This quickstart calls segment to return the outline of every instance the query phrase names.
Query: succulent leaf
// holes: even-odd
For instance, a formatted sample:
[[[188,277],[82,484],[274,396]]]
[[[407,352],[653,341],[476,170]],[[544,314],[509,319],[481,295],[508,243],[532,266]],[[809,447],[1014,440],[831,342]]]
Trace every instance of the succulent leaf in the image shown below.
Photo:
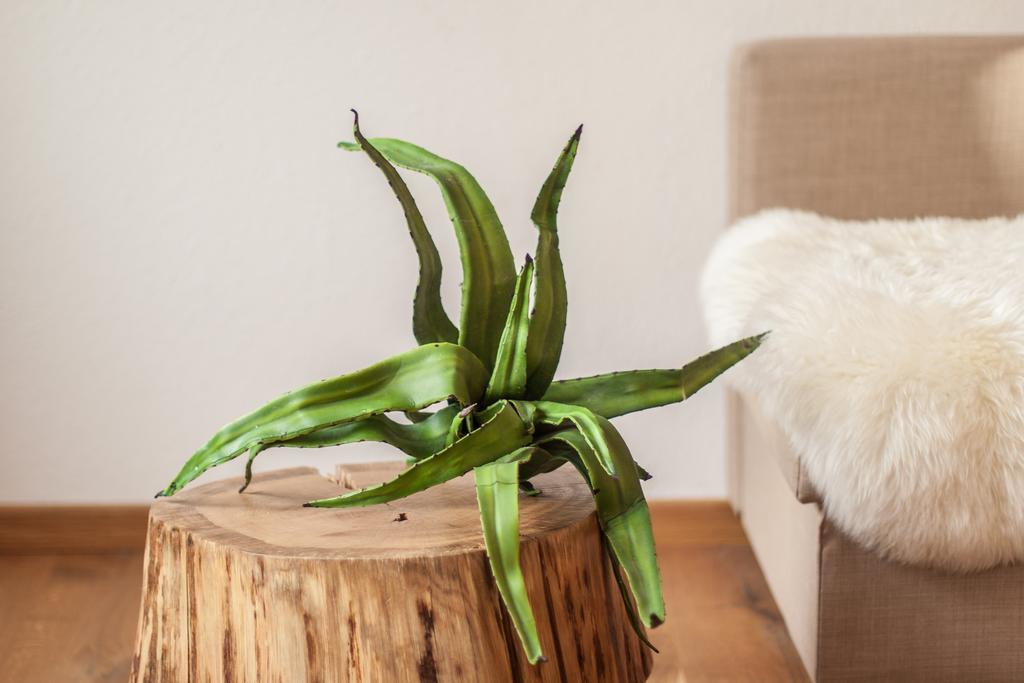
[[[547,472],[553,471],[568,462],[572,463],[586,480],[590,483],[590,474],[576,450],[566,444],[558,445],[561,438],[556,436],[544,439],[546,447],[553,448],[554,453],[535,445],[523,450],[530,450],[530,457],[519,462],[519,487],[527,495],[538,495],[542,492],[527,481],[530,477]],[[622,574],[621,566],[609,543],[605,545],[616,582],[631,626],[641,641],[654,652],[659,652],[648,638],[629,588]],[[570,439],[579,439],[580,448],[587,448],[585,441],[579,434],[573,436],[563,435]],[[641,479],[645,478],[643,469],[637,465],[637,471]]]
[[[648,638],[628,585],[622,575],[621,567],[610,546],[606,544],[607,553],[615,581],[620,593],[621,598],[631,626],[638,637],[649,649],[656,653],[660,652]]]
[[[678,369],[628,371],[552,382],[544,396],[544,400],[585,406],[594,412],[608,418],[678,402],[690,397],[736,363],[752,353],[767,335],[761,334],[736,341],[702,356]]]
[[[320,448],[367,441],[387,443],[417,460],[427,457],[443,448],[451,420],[459,410],[459,406],[448,406],[433,413],[426,419],[419,422],[408,424],[399,423],[384,415],[374,415],[352,422],[325,428],[285,441],[269,444],[268,448],[277,447],[300,448]]]
[[[416,423],[421,422],[432,417],[435,413],[423,411],[404,411],[404,414],[410,422]]]
[[[543,449],[537,448],[537,452],[527,461],[521,463],[519,471],[520,482],[526,482],[533,477],[556,470],[568,461],[563,457],[555,456]]]
[[[516,275],[514,262],[507,238],[492,204],[475,178],[462,166],[410,143],[390,138],[373,138],[368,142],[393,164],[430,176],[438,183],[453,223],[459,245],[463,272],[462,305],[459,329],[459,344],[473,351],[488,368],[492,368],[511,299]],[[341,142],[340,147],[350,150],[359,146]]]
[[[487,372],[479,360],[469,350],[457,345],[439,343],[419,347],[353,373],[317,382],[282,396],[251,413],[223,427],[187,461],[177,476],[159,495],[171,495],[210,468],[232,459],[255,446],[263,446],[300,436],[325,428],[388,411],[417,410],[452,396],[462,405],[478,400],[485,386]]]
[[[539,423],[553,427],[559,427],[567,423],[573,424],[592,450],[595,456],[607,474],[614,477],[618,475],[619,459],[615,450],[621,439],[609,420],[582,406],[545,401],[538,401],[534,403],[537,411],[535,420]],[[628,473],[632,473],[635,469],[631,459],[628,468]]]
[[[556,470],[567,462],[564,458],[553,455],[537,447],[534,456],[521,464],[519,475],[521,484],[528,484],[530,479],[536,476]],[[640,465],[634,461],[634,465],[641,481],[651,480],[652,475]]]
[[[264,450],[266,449],[266,446],[260,444],[256,444],[249,449],[248,455],[245,466],[244,475],[244,481],[242,485],[238,490],[239,493],[243,493],[250,485],[253,477],[253,473],[252,469],[255,458]]]
[[[244,491],[251,482],[253,461],[259,453],[270,448],[284,447],[293,448],[321,448],[368,441],[386,443],[398,449],[415,460],[424,458],[444,448],[450,424],[459,410],[459,406],[448,406],[434,413],[422,413],[427,417],[411,424],[398,423],[385,415],[372,415],[356,421],[324,428],[287,440],[251,448],[246,466],[244,486],[239,491]]]
[[[501,409],[489,420],[476,429],[439,452],[415,463],[392,480],[339,496],[312,501],[306,506],[339,508],[371,505],[393,501],[426,489],[467,473],[475,467],[489,463],[514,450],[530,443],[530,433],[527,426],[508,402],[500,402]]]
[[[567,299],[565,275],[559,249],[559,240],[557,230],[557,213],[562,193],[572,167],[582,132],[582,124],[575,132],[559,156],[554,167],[542,187],[531,213],[531,218],[539,231],[536,251],[537,273],[536,302],[530,325],[527,347],[529,375],[527,382],[527,397],[540,399],[553,379],[560,357],[567,317]]]
[[[626,577],[634,596],[641,620],[647,627],[656,627],[665,621],[665,607],[660,582],[660,577],[649,509],[646,500],[642,498],[604,522],[605,535]],[[603,505],[599,500],[598,505],[599,511]]]
[[[354,118],[353,133],[359,148],[363,150],[386,177],[402,207],[410,233],[416,249],[419,261],[419,279],[414,297],[413,324],[414,336],[419,344],[438,342],[455,343],[458,339],[458,330],[446,314],[441,300],[442,262],[435,244],[426,226],[422,215],[406,183],[399,173],[387,160],[360,132],[358,113],[353,110]]]
[[[575,463],[587,478],[593,492],[599,520],[610,547],[626,576],[643,623],[650,628],[664,622],[665,610],[649,512],[631,454],[618,432],[612,428],[609,449],[617,466],[618,476],[613,477],[608,474],[587,439],[577,429],[566,429],[538,439],[537,444],[554,455],[560,455]]]
[[[522,398],[526,392],[527,376],[527,337],[530,326],[529,317],[529,301],[533,280],[534,262],[528,255],[526,261],[517,279],[505,326],[500,340],[494,366],[485,394],[485,402],[491,402],[501,398],[516,399]]]
[[[520,564],[519,553],[520,540],[519,535],[518,474],[521,459],[529,458],[533,449],[523,448],[497,461],[474,468],[476,491],[486,551],[495,582],[530,664],[544,659],[534,616],[527,594],[525,580]]]

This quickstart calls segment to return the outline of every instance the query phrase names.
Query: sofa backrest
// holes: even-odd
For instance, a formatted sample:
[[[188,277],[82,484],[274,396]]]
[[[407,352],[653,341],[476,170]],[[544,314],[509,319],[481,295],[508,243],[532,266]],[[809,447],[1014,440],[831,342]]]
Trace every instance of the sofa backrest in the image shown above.
[[[975,36],[793,39],[762,42],[739,48],[733,61],[731,128],[731,213],[736,217],[774,206],[801,208],[841,218],[902,217],[937,215],[976,217],[1024,212],[1024,36]]]

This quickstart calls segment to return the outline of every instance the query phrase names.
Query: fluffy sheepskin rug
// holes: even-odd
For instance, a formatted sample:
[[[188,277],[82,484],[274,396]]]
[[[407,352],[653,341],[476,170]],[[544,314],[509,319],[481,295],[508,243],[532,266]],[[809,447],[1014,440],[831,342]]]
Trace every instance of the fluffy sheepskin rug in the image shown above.
[[[743,220],[720,239],[708,263],[703,279],[703,303],[715,344],[767,330],[772,332],[761,348],[732,371],[730,380],[745,394],[753,396],[789,436],[832,521],[862,543],[896,560],[960,571],[977,570],[1024,558],[1024,217],[975,221],[941,218],[900,221],[843,222],[804,212],[771,210]]]

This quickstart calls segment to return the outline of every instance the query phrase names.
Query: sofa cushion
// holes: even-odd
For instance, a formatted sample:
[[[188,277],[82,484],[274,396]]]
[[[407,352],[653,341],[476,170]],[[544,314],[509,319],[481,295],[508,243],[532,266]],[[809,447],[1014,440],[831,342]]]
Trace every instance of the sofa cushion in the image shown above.
[[[732,382],[778,423],[803,464],[830,520],[858,542],[897,560],[955,570],[977,570],[1024,558],[1024,275],[1024,218],[975,221],[941,218],[900,221],[843,222],[804,212],[772,210],[745,219],[720,239],[705,270],[702,296],[714,344],[766,330],[772,332],[760,350],[730,373]]]

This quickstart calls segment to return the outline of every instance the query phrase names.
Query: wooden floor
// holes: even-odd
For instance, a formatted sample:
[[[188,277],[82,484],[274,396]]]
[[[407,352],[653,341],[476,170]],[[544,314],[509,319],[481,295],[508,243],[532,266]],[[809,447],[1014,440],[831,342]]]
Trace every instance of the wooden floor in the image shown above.
[[[111,540],[100,552],[82,553],[87,546],[63,548],[61,553],[47,552],[45,543],[29,551],[11,540],[12,519],[10,510],[0,514],[0,615],[0,680],[24,683],[124,682],[128,678],[143,568],[140,537],[136,549],[119,549],[144,532],[144,516],[137,511],[128,516],[139,529],[125,531],[108,509],[96,518],[79,518],[86,536],[97,537],[97,527],[106,524]],[[652,507],[668,612],[666,624],[651,632],[651,639],[660,650],[651,680],[657,683],[719,681],[807,681],[801,665],[738,522],[723,502],[656,502]]]

